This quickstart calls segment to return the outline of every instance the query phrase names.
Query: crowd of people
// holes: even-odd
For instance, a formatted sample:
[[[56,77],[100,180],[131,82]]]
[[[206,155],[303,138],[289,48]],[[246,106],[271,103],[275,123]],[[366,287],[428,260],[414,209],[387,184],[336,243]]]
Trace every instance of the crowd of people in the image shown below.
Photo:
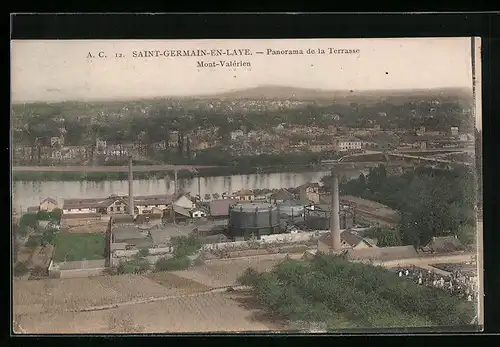
[[[452,295],[457,296],[462,299],[469,301],[473,301],[477,299],[478,288],[478,284],[475,276],[467,275],[459,271],[452,271],[447,277],[446,275],[442,276],[431,270],[426,270],[413,266],[408,268],[404,267],[398,267],[395,269],[398,276],[406,278],[415,281],[418,285],[432,286],[446,291]]]

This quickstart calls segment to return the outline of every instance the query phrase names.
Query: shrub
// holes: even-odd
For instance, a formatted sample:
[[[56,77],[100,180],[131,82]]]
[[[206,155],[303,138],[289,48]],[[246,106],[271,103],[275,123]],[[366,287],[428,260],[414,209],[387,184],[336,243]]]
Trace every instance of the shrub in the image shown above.
[[[251,286],[258,301],[271,311],[286,319],[332,324],[347,319],[350,326],[382,328],[393,327],[421,327],[435,325],[451,325],[469,324],[474,314],[474,307],[438,289],[419,286],[413,282],[401,278],[384,268],[358,263],[349,262],[343,256],[331,257],[324,255],[318,255],[309,263],[288,260],[277,265],[271,273],[260,273],[249,267],[238,279],[239,284]]]
[[[51,216],[50,212],[46,211],[39,211],[37,214],[37,219],[40,221],[49,221],[51,220]]]
[[[172,241],[174,248],[174,258],[183,258],[194,254],[201,248],[202,244],[200,240],[194,235],[190,235],[188,238],[184,236],[173,238]]]
[[[32,269],[31,270],[30,275],[34,277],[42,277],[48,275],[48,273],[47,269],[39,266],[37,266]]]
[[[33,235],[29,237],[25,245],[27,247],[32,248],[40,246],[42,242],[42,240],[41,236],[35,235]]]
[[[38,220],[37,213],[27,213],[23,215],[22,216],[19,222],[19,226],[24,227],[30,227],[34,229],[36,229]]]
[[[156,262],[155,266],[155,270],[158,271],[174,271],[187,269],[190,266],[191,262],[188,257],[178,257],[170,258],[162,257]]]
[[[56,231],[54,230],[48,230],[44,232],[41,238],[41,242],[45,244],[52,244],[52,246],[55,242]]]
[[[118,265],[117,270],[116,270],[118,274],[132,274],[130,273],[136,274],[143,273],[150,269],[150,267],[149,263],[146,259],[142,258],[138,258],[138,259],[129,260],[129,261],[122,262]]]
[[[149,249],[147,248],[143,248],[139,250],[137,254],[141,257],[147,257],[149,254]]]
[[[23,276],[29,273],[29,269],[26,263],[24,262],[19,262],[14,265],[13,273],[14,271],[14,276]]]

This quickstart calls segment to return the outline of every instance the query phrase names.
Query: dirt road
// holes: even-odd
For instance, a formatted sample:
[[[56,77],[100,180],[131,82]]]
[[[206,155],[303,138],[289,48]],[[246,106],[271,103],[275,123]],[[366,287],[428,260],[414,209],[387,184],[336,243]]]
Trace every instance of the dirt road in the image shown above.
[[[374,265],[382,265],[386,267],[407,266],[415,265],[416,266],[426,265],[428,266],[433,264],[446,263],[463,263],[471,261],[472,257],[476,258],[475,254],[468,253],[464,254],[448,255],[435,256],[431,257],[413,258],[382,262],[374,262]]]

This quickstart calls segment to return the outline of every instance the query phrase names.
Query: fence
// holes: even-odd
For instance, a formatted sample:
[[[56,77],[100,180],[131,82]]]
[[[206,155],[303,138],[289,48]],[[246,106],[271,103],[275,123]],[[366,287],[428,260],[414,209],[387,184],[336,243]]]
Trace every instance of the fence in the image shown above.
[[[51,259],[48,269],[48,273],[50,277],[57,278],[71,278],[86,277],[97,276],[101,275],[106,268],[105,264],[107,260],[103,259],[101,260],[79,261],[59,263],[54,263]]]
[[[118,258],[127,257],[131,257],[138,253],[140,251],[137,249],[134,249],[130,250],[115,250],[112,252],[113,256]],[[150,248],[148,249],[149,255],[155,255],[168,254],[173,252],[173,247],[169,246],[169,247],[154,248]]]
[[[276,242],[281,243],[286,243],[303,242],[313,240],[318,238],[322,235],[331,232],[328,230],[315,230],[317,231],[285,234],[277,234],[262,236],[260,240],[250,241],[244,241],[228,242],[209,244],[203,245],[202,249],[206,251],[231,248],[246,247],[253,243],[257,245],[268,243]]]
[[[58,277],[63,278],[78,278],[85,277],[100,276],[106,268],[104,267],[100,267],[102,268],[79,269],[77,269],[59,270],[60,276]]]

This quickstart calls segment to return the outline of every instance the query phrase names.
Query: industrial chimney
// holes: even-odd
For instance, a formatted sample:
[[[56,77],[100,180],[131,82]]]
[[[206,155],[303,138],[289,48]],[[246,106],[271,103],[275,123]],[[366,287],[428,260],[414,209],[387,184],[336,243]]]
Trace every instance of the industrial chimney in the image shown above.
[[[134,216],[134,206],[133,187],[133,179],[132,160],[132,156],[129,156],[128,170],[129,190],[129,215]]]
[[[338,177],[333,169],[331,172],[332,185],[331,198],[331,220],[330,225],[332,241],[332,251],[337,252],[341,251],[341,242],[340,219],[340,213],[339,194]]]

